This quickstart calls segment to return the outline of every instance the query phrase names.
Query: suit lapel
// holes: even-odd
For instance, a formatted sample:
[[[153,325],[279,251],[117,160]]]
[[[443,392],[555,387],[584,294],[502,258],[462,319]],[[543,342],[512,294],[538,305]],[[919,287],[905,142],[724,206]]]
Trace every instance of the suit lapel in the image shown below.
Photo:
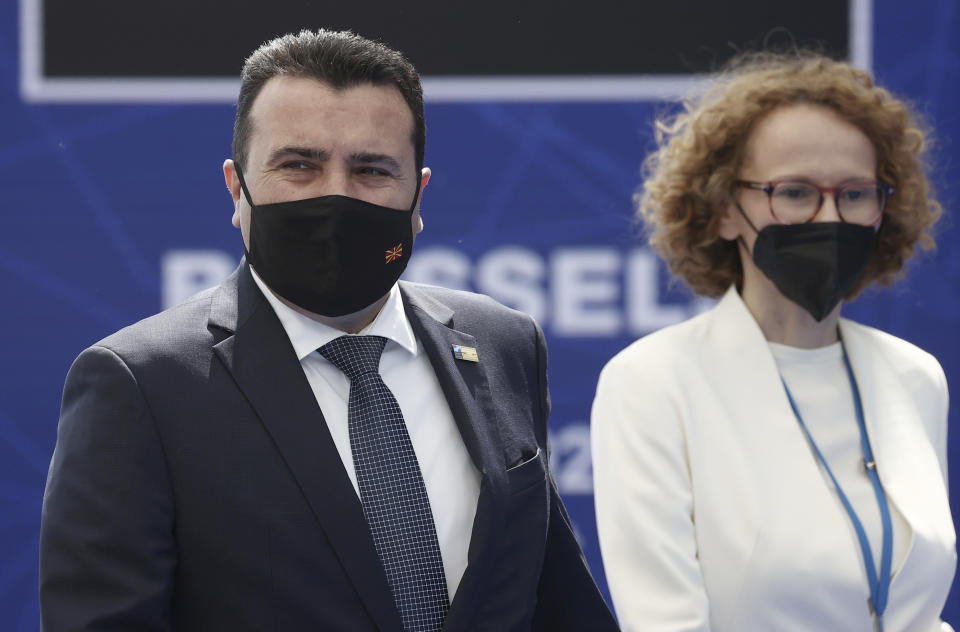
[[[952,525],[943,510],[947,493],[935,451],[923,433],[924,415],[917,407],[917,393],[911,393],[899,368],[893,365],[872,338],[874,332],[849,321],[841,320],[840,329],[861,394],[865,419],[878,473],[888,497],[911,526],[911,546],[917,528],[923,526],[929,529],[935,519],[944,518],[937,527],[947,531]]]
[[[480,348],[472,335],[454,329],[454,312],[415,286],[401,282],[400,287],[407,316],[432,365],[472,461],[482,475],[480,493],[468,553],[468,566],[462,578],[444,626],[447,631],[469,628],[471,616],[481,601],[492,557],[490,551],[495,550],[499,534],[504,525],[505,503],[510,493],[501,440],[493,409],[484,363],[486,349]],[[453,344],[476,348],[480,362],[457,360],[453,354]]]
[[[811,460],[809,448],[787,399],[776,363],[761,329],[735,290],[731,288],[716,307],[707,316],[709,329],[704,336],[705,372],[716,386],[716,393],[730,411],[735,411],[734,417],[744,442],[750,445],[750,454],[758,455],[766,461],[762,466],[775,472],[780,469],[782,460],[786,458],[809,463],[802,473],[804,477],[818,481],[822,478],[815,461]]]
[[[225,331],[227,335],[213,348],[250,403],[281,453],[368,611],[381,630],[400,630],[401,622],[366,523],[361,505],[349,480],[312,391],[281,324],[253,281],[245,262],[220,289],[212,304],[210,325]]]

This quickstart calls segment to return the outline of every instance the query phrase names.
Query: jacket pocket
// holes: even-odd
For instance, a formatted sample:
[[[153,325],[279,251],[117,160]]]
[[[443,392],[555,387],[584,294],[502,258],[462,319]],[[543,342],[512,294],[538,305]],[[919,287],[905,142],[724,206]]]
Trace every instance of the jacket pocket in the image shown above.
[[[507,474],[509,481],[510,491],[511,495],[521,492],[539,483],[544,484],[546,477],[546,473],[543,462],[541,449],[538,447],[534,455],[507,469]]]

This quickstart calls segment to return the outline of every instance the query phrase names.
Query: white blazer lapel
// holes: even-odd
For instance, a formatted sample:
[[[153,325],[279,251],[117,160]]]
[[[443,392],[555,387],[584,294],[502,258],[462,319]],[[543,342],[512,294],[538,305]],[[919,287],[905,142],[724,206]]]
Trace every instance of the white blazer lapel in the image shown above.
[[[759,326],[735,290],[731,288],[713,312],[710,324],[712,330],[706,338],[710,343],[704,350],[704,356],[710,364],[709,371],[719,390],[718,394],[734,415],[743,441],[749,443],[751,458],[769,459],[771,468],[775,470],[784,463],[808,463],[809,467],[803,468],[792,476],[802,484],[814,483],[821,484],[819,469],[809,452],[809,448],[789,404],[773,355]],[[799,477],[810,478],[805,482]]]
[[[889,500],[897,509],[910,527],[910,542],[906,558],[894,575],[888,608],[892,614],[888,621],[891,629],[934,629],[928,617],[940,611],[946,599],[956,564],[956,540],[949,505],[945,479],[937,452],[937,444],[945,439],[946,394],[942,371],[932,357],[909,344],[879,331],[841,319],[840,329],[862,397],[865,419],[879,476]]]
[[[889,498],[898,508],[913,530],[934,528],[945,533],[953,531],[947,500],[947,492],[937,455],[930,438],[925,432],[925,424],[935,413],[928,410],[933,404],[930,393],[912,392],[904,374],[915,369],[916,362],[904,367],[894,365],[895,358],[883,352],[887,348],[879,338],[888,336],[881,332],[841,319],[840,330],[861,393],[866,423],[880,479]]]

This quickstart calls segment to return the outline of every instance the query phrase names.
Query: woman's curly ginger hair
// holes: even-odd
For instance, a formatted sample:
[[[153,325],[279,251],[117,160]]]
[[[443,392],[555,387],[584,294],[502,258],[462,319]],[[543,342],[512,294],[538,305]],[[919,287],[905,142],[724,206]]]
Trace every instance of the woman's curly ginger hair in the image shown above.
[[[942,212],[940,204],[932,197],[925,173],[926,134],[907,105],[874,83],[867,72],[814,53],[789,54],[755,53],[736,58],[704,94],[685,102],[681,113],[656,123],[657,150],[645,160],[643,189],[636,195],[638,213],[650,232],[650,244],[676,274],[698,294],[718,298],[731,284],[742,285],[742,270],[736,242],[721,239],[718,232],[723,210],[728,204],[743,161],[746,141],[756,122],[780,106],[801,103],[825,105],[862,130],[874,145],[877,157],[877,178],[896,189],[887,203],[873,255],[861,279],[846,298],[851,299],[872,282],[887,286],[897,279],[918,244],[925,251],[936,246],[930,231]]]

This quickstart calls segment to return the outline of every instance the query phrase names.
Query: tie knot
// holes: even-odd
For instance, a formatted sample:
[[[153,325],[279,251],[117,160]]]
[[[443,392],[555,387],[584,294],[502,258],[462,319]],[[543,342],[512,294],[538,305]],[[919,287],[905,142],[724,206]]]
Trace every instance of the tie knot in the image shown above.
[[[366,373],[378,373],[380,358],[386,342],[386,338],[379,336],[356,336],[350,335],[339,337],[319,348],[318,352],[345,374],[352,382],[358,377]]]

